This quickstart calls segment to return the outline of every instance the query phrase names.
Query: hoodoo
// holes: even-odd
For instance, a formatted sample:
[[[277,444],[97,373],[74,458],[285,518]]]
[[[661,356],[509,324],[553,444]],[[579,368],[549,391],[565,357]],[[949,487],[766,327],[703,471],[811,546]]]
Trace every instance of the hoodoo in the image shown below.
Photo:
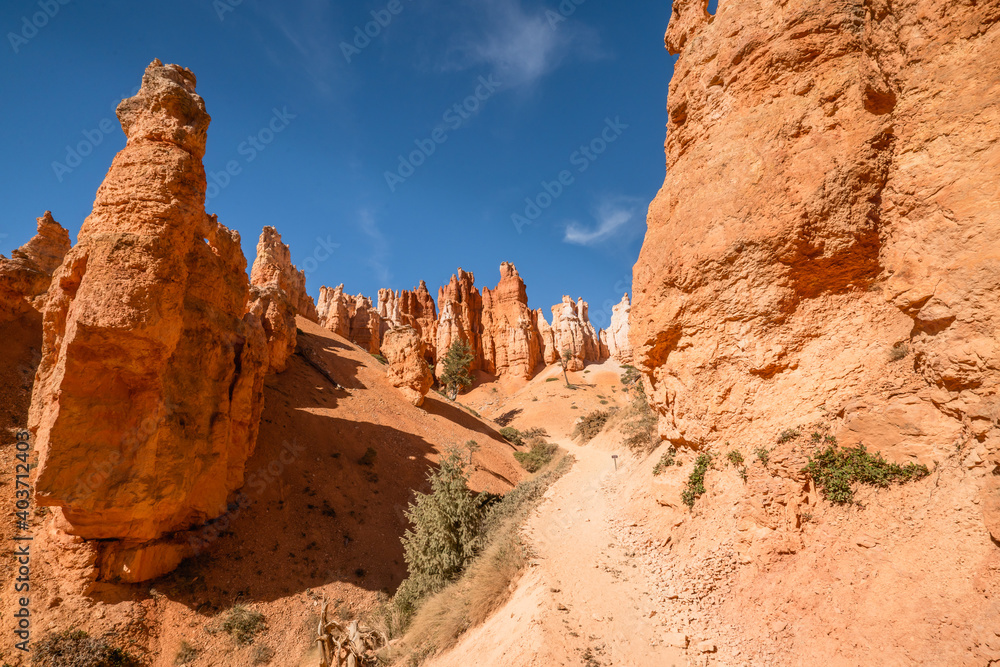
[[[102,576],[140,582],[175,567],[184,554],[183,546],[154,543],[165,535],[194,526],[225,512],[227,495],[243,484],[244,464],[254,447],[259,421],[266,352],[263,330],[255,315],[244,315],[250,289],[238,235],[204,212],[206,181],[202,161],[210,118],[190,70],[154,61],[147,69],[139,93],[118,106],[118,116],[128,141],[114,160],[74,246],[54,276],[44,314],[44,347],[32,398],[30,422],[39,450],[38,502],[58,508],[65,532],[100,542]]]

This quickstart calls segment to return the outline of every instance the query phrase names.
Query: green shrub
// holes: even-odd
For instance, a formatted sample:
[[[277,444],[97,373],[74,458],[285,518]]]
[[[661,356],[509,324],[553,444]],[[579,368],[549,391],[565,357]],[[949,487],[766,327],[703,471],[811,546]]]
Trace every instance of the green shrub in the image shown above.
[[[499,432],[502,437],[515,446],[523,446],[524,442],[523,437],[520,431],[513,427],[502,427]]]
[[[742,467],[745,461],[742,453],[737,450],[731,450],[727,455],[727,459],[732,466],[736,467]]]
[[[574,439],[579,439],[583,443],[588,442],[598,435],[603,429],[614,412],[610,410],[601,411],[599,410],[590,413],[581,418],[575,426],[571,436]]]
[[[522,466],[527,472],[536,472],[542,468],[550,462],[558,450],[558,446],[542,441],[536,441],[531,447],[530,452],[515,452],[514,457]]]
[[[800,431],[796,429],[789,428],[782,431],[778,436],[777,441],[779,444],[783,444],[792,440],[793,440],[801,435]]]
[[[624,443],[630,450],[638,452],[647,452],[654,448],[658,445],[657,429],[658,419],[646,400],[645,395],[639,391],[634,391],[630,402],[623,412],[622,430],[626,437]]]
[[[704,485],[705,475],[712,461],[712,456],[707,453],[701,453],[697,458],[694,469],[690,475],[685,489],[682,493],[682,500],[689,508],[693,508],[696,499],[707,492]]]
[[[755,450],[755,455],[758,460],[762,465],[766,467],[769,463],[770,455],[769,457],[769,452],[765,447],[760,447]]]
[[[34,654],[32,664],[42,667],[138,667],[141,663],[136,657],[120,648],[114,647],[105,639],[91,637],[84,630],[68,630],[57,633],[50,633],[37,642],[32,649]]]
[[[468,476],[461,453],[457,450],[450,450],[440,463],[439,468],[429,474],[430,494],[418,493],[405,515],[412,527],[403,535],[404,556],[409,574],[397,593],[398,603],[406,610],[412,611],[420,600],[442,588],[460,574],[482,547],[481,529],[483,518],[482,502],[468,490]]]
[[[387,365],[388,363],[387,359],[382,355],[380,354],[372,354],[373,358],[383,365]]]
[[[902,465],[885,461],[880,453],[869,454],[863,444],[847,448],[838,446],[834,438],[833,443],[828,445],[826,449],[811,457],[803,471],[811,477],[826,499],[836,504],[852,504],[854,500],[853,484],[864,484],[880,488],[886,488],[893,484],[900,484],[926,477],[929,473],[927,466],[910,463]]]
[[[909,353],[909,349],[906,342],[900,341],[895,344],[891,349],[889,354],[890,362],[896,362],[905,358]]]
[[[473,380],[470,370],[474,357],[469,345],[466,341],[460,340],[453,343],[448,349],[442,361],[442,373],[439,381],[446,388],[449,399],[454,400],[460,391],[472,386]]]
[[[675,464],[680,465],[680,463],[676,461],[676,449],[672,447],[665,453],[664,453],[654,467],[652,472],[653,476],[658,476],[664,472],[668,468],[675,465]]]
[[[554,378],[548,378],[544,381],[547,382],[557,382],[558,380],[558,378]]]
[[[620,378],[621,384],[627,388],[630,388],[637,385],[641,385],[641,374],[637,369],[630,365],[623,365],[623,369],[624,371]]]
[[[545,438],[550,437],[546,429],[542,427],[533,427],[522,432],[522,437],[530,443],[531,440],[535,438]]]
[[[222,625],[222,630],[231,636],[237,645],[241,646],[253,643],[255,636],[266,629],[265,615],[239,604],[230,609]]]

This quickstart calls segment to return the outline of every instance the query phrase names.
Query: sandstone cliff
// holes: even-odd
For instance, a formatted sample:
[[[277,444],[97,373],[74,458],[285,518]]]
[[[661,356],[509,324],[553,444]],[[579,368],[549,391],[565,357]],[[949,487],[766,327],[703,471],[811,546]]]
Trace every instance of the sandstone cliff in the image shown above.
[[[437,315],[434,300],[423,280],[414,291],[402,290],[398,292],[386,289],[379,290],[378,299],[378,312],[382,322],[382,332],[383,338],[390,327],[410,327],[416,331],[423,342],[428,361],[433,365],[436,355]]]
[[[480,370],[482,365],[482,296],[474,284],[474,274],[465,272],[460,267],[456,274],[452,276],[448,285],[440,288],[438,294],[439,323],[437,328],[436,353],[437,359],[442,359],[452,344],[458,341],[464,341],[468,343],[474,355],[472,370]],[[442,371],[440,363],[437,370],[439,375]]]
[[[402,392],[405,398],[418,408],[423,404],[425,396],[433,385],[434,377],[426,357],[425,344],[418,332],[410,326],[395,326],[386,333],[382,346],[382,351],[388,362],[387,376],[391,384]]]
[[[541,341],[533,312],[528,308],[526,288],[516,269],[512,264],[505,262],[500,265],[501,279],[494,291],[484,287],[482,294],[482,367],[486,372],[503,377],[527,380],[534,376],[536,368],[542,360]]]
[[[546,343],[546,363],[552,363],[559,360],[565,352],[569,352],[570,358],[567,368],[575,371],[582,370],[587,362],[598,361],[602,359],[600,339],[589,319],[587,303],[580,299],[575,302],[568,296],[564,296],[562,303],[552,307],[553,322],[550,328],[551,343]]]
[[[351,323],[350,298],[344,295],[344,285],[342,284],[335,288],[321,287],[318,308],[318,323],[327,329],[345,338],[349,336]]]
[[[297,328],[294,317],[298,314],[318,323],[318,315],[312,299],[305,291],[305,275],[292,264],[288,246],[281,241],[281,237],[274,227],[266,226],[263,230],[257,248],[257,255],[252,268],[250,278],[251,286],[248,310],[262,321],[268,344],[268,367],[270,373],[280,373],[286,369],[288,358],[295,352]]]
[[[763,641],[773,629],[737,615],[737,604],[750,598],[763,600],[760,619],[797,616],[795,634],[780,645],[799,661],[837,654],[848,665],[871,659],[864,646],[919,660],[972,665],[1000,659],[1000,645],[987,628],[1000,610],[982,597],[998,590],[997,549],[990,539],[991,511],[978,498],[988,496],[1000,458],[1000,347],[997,340],[1000,229],[998,120],[1000,7],[997,2],[955,4],[933,1],[726,3],[711,17],[703,0],[675,0],[665,45],[679,57],[670,86],[665,181],[649,211],[648,230],[636,267],[629,337],[665,442],[682,448],[767,447],[779,462],[742,485],[730,484],[694,518],[671,508],[681,528],[673,532],[674,555],[698,559],[709,545],[696,534],[736,535],[732,543],[711,545],[749,567],[736,581],[729,618]],[[851,516],[852,529],[873,531],[882,539],[862,538],[831,522],[814,535],[807,523],[826,510],[800,469],[814,448],[808,437],[776,443],[779,432],[799,428],[881,451],[890,461],[923,463],[935,470],[935,483],[894,492],[886,502],[896,510]],[[879,579],[858,596],[835,573],[873,571],[878,560]],[[814,587],[840,601],[799,604],[795,590],[810,593]],[[956,630],[941,632],[937,619],[945,617]],[[907,518],[905,531],[893,528],[898,513]],[[901,598],[939,601],[906,606]],[[736,527],[725,518],[737,502]]]
[[[608,329],[600,331],[600,340],[602,348],[602,356],[612,358],[624,364],[632,364],[632,351],[629,339],[629,320],[631,307],[628,294],[624,294],[621,302],[613,307]]]
[[[44,304],[33,304],[34,300],[48,290],[53,272],[59,267],[70,248],[69,233],[52,218],[51,212],[46,211],[43,217],[37,219],[37,234],[25,244],[11,253],[11,258],[7,259],[0,255],[0,321],[12,320],[34,309],[40,309]]]
[[[223,514],[228,494],[243,484],[244,464],[254,447],[259,421],[266,356],[263,328],[253,315],[244,316],[249,287],[238,235],[204,212],[206,181],[202,161],[210,118],[190,70],[156,61],[146,69],[139,94],[120,103],[117,113],[128,139],[126,147],[116,156],[74,246],[54,275],[44,314],[44,348],[33,392],[30,421],[39,454],[37,502],[57,508],[57,525],[70,534],[101,542],[102,575],[136,582],[171,570],[185,553],[182,547],[149,542]]]

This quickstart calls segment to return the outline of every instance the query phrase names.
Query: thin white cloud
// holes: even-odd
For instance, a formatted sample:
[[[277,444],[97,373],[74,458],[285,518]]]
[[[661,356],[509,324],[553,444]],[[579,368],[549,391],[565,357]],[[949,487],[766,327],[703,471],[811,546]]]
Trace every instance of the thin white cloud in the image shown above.
[[[489,66],[506,87],[531,84],[555,69],[572,56],[593,59],[601,57],[597,33],[575,16],[563,17],[550,8],[543,7],[530,13],[523,8],[520,0],[486,0],[477,7],[479,17],[474,28],[459,32],[452,40],[443,70],[462,70],[484,65]]]
[[[372,250],[366,262],[368,266],[374,270],[380,282],[387,284],[391,281],[392,275],[388,267],[389,250],[388,243],[385,236],[379,227],[372,212],[367,209],[361,209],[359,213],[359,226],[361,230],[372,242]]]
[[[642,201],[636,198],[626,197],[617,197],[600,202],[595,214],[596,224],[588,227],[576,221],[570,221],[566,226],[563,240],[567,243],[586,246],[594,246],[609,239],[630,227],[633,222],[639,220],[642,210]]]

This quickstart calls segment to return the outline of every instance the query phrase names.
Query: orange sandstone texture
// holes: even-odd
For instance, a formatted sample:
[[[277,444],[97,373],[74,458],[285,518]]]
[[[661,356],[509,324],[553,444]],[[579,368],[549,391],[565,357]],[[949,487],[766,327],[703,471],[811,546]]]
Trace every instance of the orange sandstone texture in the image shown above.
[[[464,341],[468,344],[474,355],[472,370],[482,370],[482,296],[474,284],[474,274],[465,272],[459,267],[457,274],[453,275],[448,285],[440,288],[438,294],[438,305],[439,315],[436,342],[437,373],[441,373],[443,368],[440,362],[451,346],[458,341]]]
[[[165,555],[154,541],[223,514],[228,494],[242,485],[245,461],[253,451],[258,428],[267,351],[262,326],[253,314],[244,315],[250,289],[238,235],[204,212],[205,176],[202,164],[209,118],[190,70],[156,61],[147,68],[139,94],[120,103],[117,115],[128,138],[126,147],[116,156],[75,245],[54,275],[45,310],[43,354],[35,383],[29,421],[39,453],[37,502],[56,508],[57,525],[71,535],[103,541],[104,576],[136,581],[157,576],[180,561],[180,547]]]
[[[628,294],[624,294],[621,302],[613,307],[608,329],[600,332],[602,351],[602,357],[609,357],[624,364],[632,364],[632,351],[629,339],[629,320],[631,307]]]
[[[600,339],[589,319],[587,303],[580,298],[576,303],[568,296],[564,296],[562,303],[552,307],[553,322],[550,328],[551,343],[546,342],[546,363],[558,362],[568,351],[569,357],[568,370],[581,371],[587,362],[596,362],[602,359]]]
[[[541,341],[533,312],[528,308],[526,288],[516,269],[512,264],[505,262],[500,265],[501,279],[495,290],[483,289],[482,298],[482,367],[486,372],[499,376],[517,379],[530,380],[534,375],[537,367],[542,360],[541,351]]]
[[[295,352],[297,328],[294,317],[299,314],[313,321],[318,321],[318,315],[311,297],[305,292],[305,274],[292,265],[288,246],[281,241],[281,237],[274,227],[266,226],[263,230],[257,248],[257,256],[252,267],[250,279],[251,285],[249,311],[262,321],[268,345],[269,373],[280,373],[286,369],[288,358]]]
[[[43,217],[37,218],[37,233],[31,240],[11,253],[11,258],[7,259],[0,255],[0,321],[12,320],[33,310],[41,309],[42,303],[35,304],[35,299],[48,290],[53,272],[58,268],[71,245],[68,232],[52,218],[51,212],[46,211]]]
[[[426,357],[426,346],[419,333],[410,326],[402,326],[389,329],[382,344],[382,352],[388,363],[387,377],[392,385],[400,390],[406,399],[419,408],[423,404],[425,396],[433,385],[434,377]]]
[[[351,315],[349,305],[350,297],[344,295],[344,285],[342,284],[335,288],[321,287],[318,307],[318,323],[327,329],[345,338],[350,335]]]
[[[378,299],[378,312],[382,322],[382,336],[392,327],[407,326],[413,328],[419,335],[424,344],[428,360],[433,365],[435,356],[437,325],[437,315],[434,300],[427,287],[425,282],[421,281],[418,287],[413,291],[403,290],[397,292],[387,289],[379,290]]]
[[[675,0],[665,45],[679,57],[670,86],[665,182],[649,210],[648,231],[636,266],[629,338],[665,443],[687,448],[772,448],[770,468],[751,467],[746,486],[713,467],[706,481],[710,491],[693,516],[676,506],[678,468],[655,479],[671,532],[673,558],[693,563],[710,548],[748,567],[736,579],[724,614],[763,644],[786,619],[795,618],[794,635],[771,643],[786,653],[778,663],[838,655],[838,664],[858,664],[891,652],[917,663],[984,664],[1000,659],[997,634],[998,551],[989,534],[997,526],[994,471],[1000,466],[1000,346],[997,339],[1000,230],[1000,143],[997,139],[1000,86],[1000,2],[946,3],[941,0],[722,2],[713,18],[705,0]],[[885,504],[848,519],[860,537],[824,521],[821,515],[840,511],[823,503],[802,472],[815,429],[848,444],[862,443],[893,461],[923,463],[935,470],[933,479],[886,492]],[[837,571],[867,573],[863,592],[842,580]],[[776,434],[796,426],[805,436],[776,445]],[[761,600],[754,617],[739,616],[737,606]]]

